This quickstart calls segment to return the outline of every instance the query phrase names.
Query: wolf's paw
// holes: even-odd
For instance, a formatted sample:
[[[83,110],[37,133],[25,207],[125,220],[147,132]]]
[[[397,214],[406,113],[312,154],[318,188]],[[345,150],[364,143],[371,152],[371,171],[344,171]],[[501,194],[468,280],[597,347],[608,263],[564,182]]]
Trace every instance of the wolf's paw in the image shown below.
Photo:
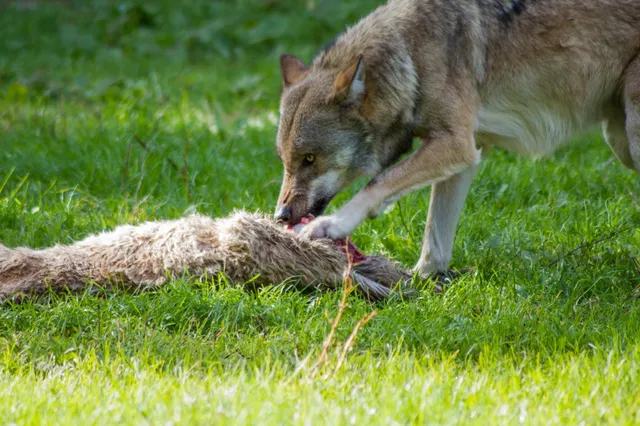
[[[349,235],[354,230],[350,223],[348,223],[333,214],[329,216],[322,216],[314,220],[303,228],[300,234],[302,237],[313,238],[329,238],[335,240],[343,239]]]
[[[436,271],[430,274],[426,279],[431,280],[434,284],[433,292],[437,293],[442,293],[445,289],[451,285],[457,280],[462,277],[468,275],[474,275],[478,272],[473,268],[465,268],[460,270],[447,269],[447,270]],[[423,275],[415,267],[413,272],[417,272],[419,275]]]

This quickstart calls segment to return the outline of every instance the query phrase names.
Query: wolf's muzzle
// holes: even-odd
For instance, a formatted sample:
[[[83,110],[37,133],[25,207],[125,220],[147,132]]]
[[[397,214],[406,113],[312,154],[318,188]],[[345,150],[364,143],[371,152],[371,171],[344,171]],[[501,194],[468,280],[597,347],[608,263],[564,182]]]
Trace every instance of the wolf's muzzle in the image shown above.
[[[308,213],[314,216],[315,217],[317,217],[323,214],[325,210],[331,199],[332,198],[326,197],[315,201],[311,208],[310,208]]]

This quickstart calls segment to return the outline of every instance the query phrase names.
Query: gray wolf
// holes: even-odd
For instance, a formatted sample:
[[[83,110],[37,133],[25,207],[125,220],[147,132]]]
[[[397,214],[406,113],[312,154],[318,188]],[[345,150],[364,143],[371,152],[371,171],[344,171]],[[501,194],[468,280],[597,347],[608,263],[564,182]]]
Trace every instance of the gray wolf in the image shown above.
[[[290,53],[281,56],[282,87],[277,150],[284,166],[284,177],[276,211],[277,220],[294,223],[307,214],[321,215],[334,195],[359,177],[368,176],[372,180],[334,214],[317,218],[304,232],[309,237],[343,238],[368,217],[375,217],[384,208],[407,193],[431,185],[432,190],[421,254],[415,269],[424,276],[446,271],[451,259],[456,226],[480,159],[494,146],[533,157],[553,152],[573,135],[601,124],[607,142],[622,164],[640,174],[640,0],[390,0],[339,36],[308,65]],[[413,138],[420,138],[421,144],[400,162],[402,155],[411,152]]]

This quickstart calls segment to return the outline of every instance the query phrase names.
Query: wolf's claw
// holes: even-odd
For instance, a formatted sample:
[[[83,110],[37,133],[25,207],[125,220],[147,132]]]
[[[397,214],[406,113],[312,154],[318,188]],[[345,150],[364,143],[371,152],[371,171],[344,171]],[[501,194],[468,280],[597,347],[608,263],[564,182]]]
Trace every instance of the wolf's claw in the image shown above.
[[[429,279],[433,281],[435,285],[433,291],[436,293],[441,293],[445,291],[446,287],[450,286],[454,282],[461,277],[470,274],[476,274],[476,270],[473,268],[465,268],[460,270],[456,270],[450,269],[441,271],[437,271],[430,275]]]

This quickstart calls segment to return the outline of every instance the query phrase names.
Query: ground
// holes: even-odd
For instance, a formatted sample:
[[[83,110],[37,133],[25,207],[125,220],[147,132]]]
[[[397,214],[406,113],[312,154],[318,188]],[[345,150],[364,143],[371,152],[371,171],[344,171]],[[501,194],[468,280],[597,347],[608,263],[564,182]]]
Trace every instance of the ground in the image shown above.
[[[454,252],[454,267],[476,267],[477,275],[460,279],[443,294],[432,294],[429,283],[421,283],[418,298],[371,304],[351,294],[332,341],[327,338],[339,309],[340,293],[300,294],[277,286],[253,292],[235,288],[221,278],[195,285],[177,281],[156,292],[130,295],[104,293],[54,296],[0,307],[0,423],[7,424],[248,424],[425,424],[512,424],[639,423],[638,379],[640,372],[640,178],[617,162],[598,133],[582,136],[553,156],[535,162],[497,150],[484,162],[461,219]],[[69,242],[120,224],[175,217],[195,211],[214,216],[226,215],[235,208],[273,211],[282,171],[274,147],[280,82],[277,55],[288,50],[308,60],[342,28],[376,6],[376,2],[266,0],[119,2],[24,1],[0,5],[0,241],[6,245],[40,247]],[[402,200],[388,214],[359,226],[353,238],[366,252],[382,252],[411,267],[418,257],[429,192],[423,190]],[[342,362],[343,345],[359,320],[375,310],[376,316],[361,328]],[[333,210],[357,189],[357,184],[331,204]]]

